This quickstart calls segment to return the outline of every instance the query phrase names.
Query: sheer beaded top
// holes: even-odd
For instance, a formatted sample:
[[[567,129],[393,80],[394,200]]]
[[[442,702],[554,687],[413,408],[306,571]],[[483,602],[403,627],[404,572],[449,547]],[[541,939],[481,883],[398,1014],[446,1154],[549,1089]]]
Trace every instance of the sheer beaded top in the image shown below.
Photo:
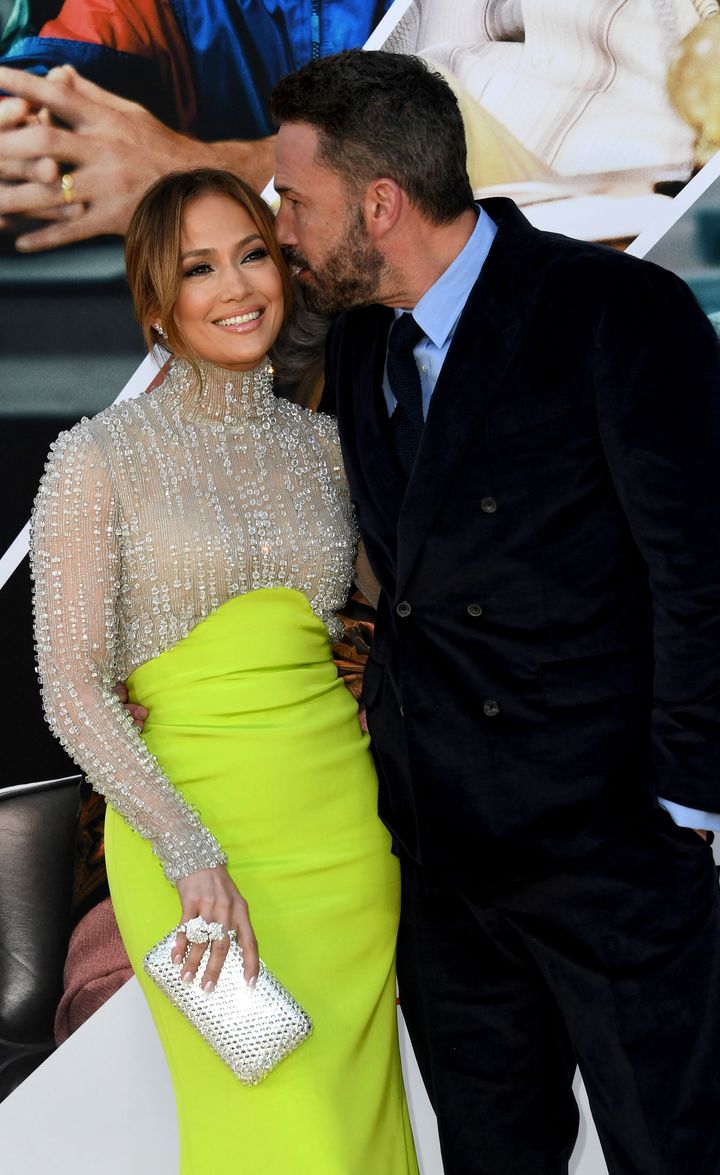
[[[31,549],[38,665],[46,716],[55,733],[95,787],[154,847],[170,880],[225,860],[220,846],[163,773],[112,691],[139,665],[174,645],[208,614],[231,597],[260,588],[283,586],[301,591],[334,637],[338,624],[333,613],[344,604],[351,582],[357,537],[334,421],[274,396],[269,364],[243,374],[201,364],[201,385],[188,363],[174,360],[163,383],[151,393],[113,406],[61,435],[52,447],[33,511]]]

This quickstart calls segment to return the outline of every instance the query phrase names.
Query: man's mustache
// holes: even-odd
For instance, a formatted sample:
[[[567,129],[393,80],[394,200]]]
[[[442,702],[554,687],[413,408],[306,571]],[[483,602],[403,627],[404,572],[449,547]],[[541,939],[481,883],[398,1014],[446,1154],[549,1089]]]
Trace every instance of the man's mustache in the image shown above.
[[[292,247],[286,247],[281,250],[286,263],[293,273],[297,272],[301,269],[305,269],[310,270],[310,264],[303,254],[298,250]]]

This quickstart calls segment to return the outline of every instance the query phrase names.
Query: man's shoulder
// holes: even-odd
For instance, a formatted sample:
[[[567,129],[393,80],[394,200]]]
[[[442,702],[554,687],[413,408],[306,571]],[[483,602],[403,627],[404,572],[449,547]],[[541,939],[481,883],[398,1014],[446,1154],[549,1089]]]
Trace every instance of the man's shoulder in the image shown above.
[[[368,306],[350,309],[339,314],[332,323],[327,337],[326,348],[326,363],[330,370],[346,362],[354,363],[358,355],[368,355],[369,351],[378,340],[386,336],[392,317],[392,310],[384,306],[375,304]]]
[[[481,202],[499,228],[489,255],[474,289],[476,309],[482,308],[484,290],[491,288],[515,301],[551,297],[558,310],[580,299],[590,315],[597,313],[609,300],[630,306],[638,298],[688,297],[687,288],[678,276],[652,262],[603,244],[578,240],[574,237],[535,228],[509,199],[494,199]]]
[[[511,198],[499,196],[480,200],[477,204],[494,223],[496,231],[490,250],[490,256],[503,252],[517,252],[528,259],[536,252],[556,252],[564,256],[592,256],[597,253],[603,254],[617,252],[604,246],[584,241],[558,231],[550,231],[536,228],[523,210]]]
[[[392,312],[388,307],[378,304],[374,304],[344,310],[336,317],[331,325],[329,333],[329,338],[340,338],[350,334],[361,333],[368,335],[376,334],[387,329],[389,323],[392,318]]]
[[[539,281],[561,276],[564,281],[573,278],[611,287],[616,285],[653,283],[679,285],[684,284],[674,274],[647,260],[602,243],[584,241],[565,234],[535,228],[511,200],[503,197],[481,201],[482,206],[499,228],[490,256],[489,272],[495,263],[505,266],[509,264],[528,271]]]

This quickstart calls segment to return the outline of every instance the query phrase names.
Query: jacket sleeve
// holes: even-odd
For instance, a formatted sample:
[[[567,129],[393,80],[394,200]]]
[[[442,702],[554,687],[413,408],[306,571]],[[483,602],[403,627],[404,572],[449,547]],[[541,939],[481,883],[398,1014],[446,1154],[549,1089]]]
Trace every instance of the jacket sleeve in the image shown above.
[[[655,671],[652,716],[652,747],[656,792],[663,799],[708,812],[720,812],[720,346],[713,330],[685,283],[655,265],[627,261],[621,286],[610,293],[596,332],[594,361],[596,406],[601,442],[620,503],[647,569],[652,606]]]

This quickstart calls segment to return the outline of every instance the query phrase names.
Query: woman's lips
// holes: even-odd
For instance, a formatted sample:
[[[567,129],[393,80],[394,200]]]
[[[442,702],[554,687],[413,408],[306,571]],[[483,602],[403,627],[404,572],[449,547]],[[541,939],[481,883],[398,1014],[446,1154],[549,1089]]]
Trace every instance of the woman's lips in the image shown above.
[[[255,328],[261,320],[264,313],[262,309],[257,308],[250,311],[243,312],[239,314],[225,317],[214,321],[214,325],[218,326],[221,329],[235,333],[244,333]]]

